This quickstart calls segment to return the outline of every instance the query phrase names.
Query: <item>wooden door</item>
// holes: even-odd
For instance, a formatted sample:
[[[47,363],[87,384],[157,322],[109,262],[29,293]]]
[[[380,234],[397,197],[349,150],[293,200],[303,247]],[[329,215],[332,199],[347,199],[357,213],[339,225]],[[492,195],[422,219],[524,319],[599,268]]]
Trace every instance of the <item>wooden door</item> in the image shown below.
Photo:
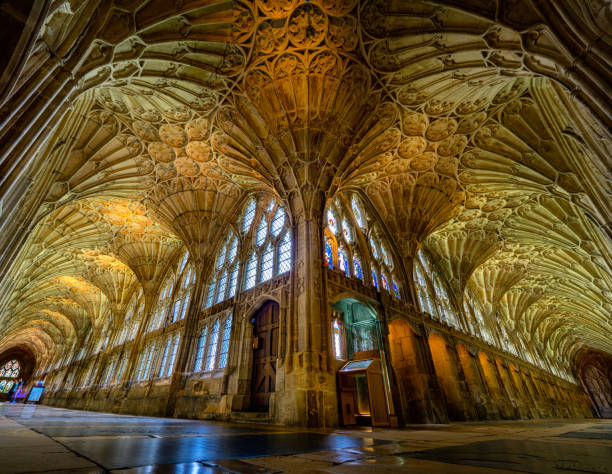
[[[279,307],[277,303],[272,301],[267,301],[256,313],[253,318],[255,342],[253,352],[253,366],[251,391],[252,403],[252,409],[258,411],[267,411],[269,407],[270,394],[275,392],[276,368],[278,345],[279,315]]]

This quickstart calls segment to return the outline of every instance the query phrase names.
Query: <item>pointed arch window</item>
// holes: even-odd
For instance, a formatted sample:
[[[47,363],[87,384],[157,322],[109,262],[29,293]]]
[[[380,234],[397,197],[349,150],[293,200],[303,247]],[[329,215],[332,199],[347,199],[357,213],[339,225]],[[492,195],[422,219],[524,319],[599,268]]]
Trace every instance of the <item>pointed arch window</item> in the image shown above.
[[[288,226],[288,217],[284,209],[275,199],[268,197],[264,197],[256,199],[252,198],[248,202],[243,215],[238,220],[237,227],[241,229],[241,240],[231,230],[215,260],[215,270],[210,283],[205,306],[208,307],[225,300],[234,297],[239,290],[239,280],[243,290],[248,290],[263,282],[289,270],[291,266],[291,236]],[[240,268],[245,268],[242,281]],[[240,261],[246,255],[246,261]]]
[[[208,289],[206,297],[205,307],[211,306],[234,296],[237,279],[237,273],[239,266],[239,262],[237,257],[238,251],[238,239],[234,232],[230,231],[219,249],[215,262],[215,268]]]
[[[242,221],[242,226],[241,228],[243,233],[246,234],[249,230],[255,217],[256,203],[254,199],[251,199],[248,204]]]

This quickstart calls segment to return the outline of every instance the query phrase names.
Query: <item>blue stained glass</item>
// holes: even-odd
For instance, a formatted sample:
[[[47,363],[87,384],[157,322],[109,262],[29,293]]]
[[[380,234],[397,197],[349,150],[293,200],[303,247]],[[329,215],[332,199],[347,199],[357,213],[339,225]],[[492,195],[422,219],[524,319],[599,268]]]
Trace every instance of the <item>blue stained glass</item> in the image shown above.
[[[325,263],[330,269],[333,268],[333,254],[331,242],[327,237],[325,240]]]
[[[378,287],[378,283],[376,273],[374,269],[372,269],[372,278],[373,284],[377,289]]]
[[[339,269],[344,272],[347,276],[350,276],[349,269],[348,261],[345,254],[344,249],[340,246],[338,255],[339,261]]]
[[[395,297],[399,299],[400,298],[400,294],[399,289],[395,281],[393,281],[393,288]]]
[[[360,260],[357,256],[353,258],[353,263],[354,275],[359,278],[363,280],[363,277],[361,265]]]
[[[382,275],[381,276],[383,289],[386,289],[384,290],[389,291],[389,287],[387,279],[384,274]]]

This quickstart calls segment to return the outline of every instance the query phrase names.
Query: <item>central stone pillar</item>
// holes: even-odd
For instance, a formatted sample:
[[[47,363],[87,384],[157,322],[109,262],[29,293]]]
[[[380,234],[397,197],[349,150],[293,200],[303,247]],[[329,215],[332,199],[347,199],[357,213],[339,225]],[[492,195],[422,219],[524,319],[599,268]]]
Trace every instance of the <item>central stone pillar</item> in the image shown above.
[[[329,343],[331,322],[328,316],[326,297],[322,287],[323,274],[321,238],[321,217],[303,218],[298,216],[293,227],[293,268],[291,280],[290,302],[285,327],[281,329],[284,342],[281,346],[281,355],[278,366],[275,421],[282,424],[318,427],[332,427],[338,425],[338,408],[335,375],[330,359]]]

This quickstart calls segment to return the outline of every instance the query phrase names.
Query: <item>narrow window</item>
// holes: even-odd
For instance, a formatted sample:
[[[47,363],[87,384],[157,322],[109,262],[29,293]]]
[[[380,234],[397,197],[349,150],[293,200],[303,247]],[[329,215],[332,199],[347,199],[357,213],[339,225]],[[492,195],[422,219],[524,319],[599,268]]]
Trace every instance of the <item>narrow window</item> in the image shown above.
[[[171,339],[169,339],[166,344],[163,355],[161,363],[158,374],[158,377],[162,377],[164,373],[164,369],[166,365],[167,360],[170,349],[171,343]]]
[[[284,236],[279,247],[279,253],[278,257],[279,265],[279,274],[290,270],[291,264],[291,236],[288,231]]]
[[[224,300],[225,298],[225,294],[227,278],[227,273],[224,272],[219,281],[219,285],[217,290],[217,294],[216,303],[218,303]]]
[[[207,335],[207,328],[206,326],[202,328],[200,336],[198,343],[194,367],[194,371],[198,372],[202,370],[203,366],[202,368]]]
[[[207,308],[211,306],[213,302],[214,296],[214,292],[216,284],[216,278],[212,278],[214,279],[210,283],[207,295],[205,307]]]
[[[338,230],[338,227],[336,218],[332,210],[328,208],[327,215],[327,220],[328,226],[330,230],[333,234],[336,234]]]
[[[168,366],[166,373],[166,376],[171,376],[172,372],[174,366],[178,348],[180,337],[180,335],[176,335],[174,341],[170,358]]]
[[[219,360],[218,367],[223,368],[226,366],[229,349],[230,338],[231,332],[232,318],[232,314],[230,314],[225,322],[220,354],[219,355]]]
[[[254,287],[256,282],[257,266],[257,262],[255,253],[252,253],[247,265],[246,274],[245,285],[245,289],[249,289]]]
[[[273,262],[274,252],[272,247],[270,243],[268,244],[262,258],[261,278],[261,282],[269,280],[273,274]]]
[[[174,322],[178,320],[181,313],[180,312],[181,304],[182,300],[178,300],[174,302],[174,303],[172,311],[172,322]]]
[[[278,208],[273,219],[271,226],[271,231],[274,237],[278,237],[278,236],[283,228],[285,221],[285,214],[283,208]]]
[[[363,276],[360,258],[358,256],[354,256],[353,259],[353,265],[354,275],[358,278],[362,279],[363,281]]]
[[[333,329],[333,337],[334,351],[336,359],[342,359],[342,355],[341,336],[340,332],[341,330],[339,322],[337,319],[334,319],[332,327]]]
[[[238,275],[239,275],[239,267],[240,267],[239,263],[237,264],[236,264],[231,273],[230,281],[230,285],[228,293],[228,298],[234,297],[236,291]]]
[[[365,223],[361,209],[357,200],[354,196],[352,202],[352,209],[355,220],[361,229],[365,228]]]
[[[331,270],[333,267],[333,253],[331,240],[327,237],[325,239],[325,244],[324,242],[325,247],[324,251],[325,265],[328,266]]]
[[[338,252],[338,257],[339,269],[346,274],[347,277],[350,277],[350,271],[347,258],[345,252],[344,248],[340,245]]]
[[[259,225],[257,229],[256,240],[257,245],[261,247],[265,242],[267,235],[267,223],[264,217],[262,215]]]
[[[217,319],[212,329],[208,350],[207,360],[206,365],[206,370],[213,370],[215,367],[215,362],[217,351],[218,340],[219,330],[219,320]]]
[[[246,209],[242,225],[242,232],[247,233],[250,228],[254,218],[255,214],[256,205],[254,200],[251,200],[248,205]]]

